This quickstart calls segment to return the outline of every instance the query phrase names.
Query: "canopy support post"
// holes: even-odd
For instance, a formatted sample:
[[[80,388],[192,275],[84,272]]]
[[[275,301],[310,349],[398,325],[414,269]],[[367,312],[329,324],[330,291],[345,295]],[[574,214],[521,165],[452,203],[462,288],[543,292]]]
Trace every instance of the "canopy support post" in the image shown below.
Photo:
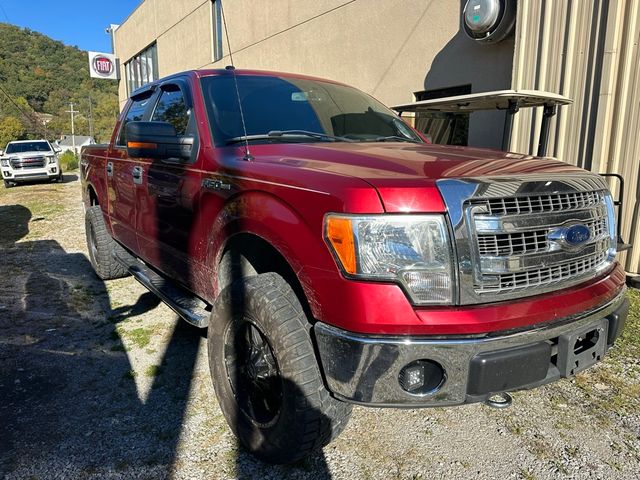
[[[550,122],[551,118],[557,113],[557,109],[556,105],[545,104],[543,110],[543,114],[540,134],[537,153],[537,156],[543,157],[546,156],[548,144],[550,127]]]
[[[512,132],[513,121],[515,113],[519,112],[519,107],[517,101],[509,99],[508,103],[508,107],[505,112],[505,118],[503,131],[502,146],[502,151],[509,151]]]

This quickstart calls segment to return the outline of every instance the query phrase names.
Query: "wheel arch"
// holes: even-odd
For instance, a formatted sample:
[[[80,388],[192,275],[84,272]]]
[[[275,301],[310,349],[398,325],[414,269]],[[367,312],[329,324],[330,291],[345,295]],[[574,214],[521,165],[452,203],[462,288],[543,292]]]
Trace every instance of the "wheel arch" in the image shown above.
[[[303,286],[293,268],[286,258],[276,247],[263,237],[249,232],[242,232],[234,235],[227,240],[221,253],[217,271],[217,277],[218,293],[238,278],[272,272],[278,274],[291,286],[308,318],[312,318],[312,312]]]
[[[86,190],[86,199],[88,203],[88,207],[100,205],[99,199],[95,189],[92,184],[88,184]]]

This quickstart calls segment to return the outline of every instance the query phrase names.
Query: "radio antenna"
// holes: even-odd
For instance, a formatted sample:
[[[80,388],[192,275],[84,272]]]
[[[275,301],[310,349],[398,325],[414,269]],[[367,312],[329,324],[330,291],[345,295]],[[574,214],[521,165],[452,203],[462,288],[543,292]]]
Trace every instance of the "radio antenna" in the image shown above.
[[[231,65],[224,68],[231,71],[233,76],[237,98],[239,106],[242,126],[244,137],[245,154],[243,159],[247,161],[251,161],[255,158],[251,155],[249,147],[248,136],[242,104],[238,82],[235,69],[229,37],[229,34],[226,21],[226,16],[224,12],[223,1],[221,0],[215,0],[219,3],[228,47]]]

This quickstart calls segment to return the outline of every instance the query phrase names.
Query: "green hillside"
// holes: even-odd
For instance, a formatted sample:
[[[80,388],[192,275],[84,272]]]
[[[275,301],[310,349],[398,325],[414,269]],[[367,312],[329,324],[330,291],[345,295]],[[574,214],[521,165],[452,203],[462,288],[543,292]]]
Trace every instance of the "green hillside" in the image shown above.
[[[4,148],[7,141],[15,139],[45,137],[52,141],[71,131],[70,115],[64,111],[69,109],[69,103],[73,101],[75,110],[80,111],[76,117],[75,130],[77,135],[89,135],[92,124],[94,137],[100,142],[108,141],[118,113],[117,81],[90,79],[87,54],[76,47],[67,46],[42,34],[0,22],[0,148]],[[49,114],[53,116],[46,126],[42,126],[42,117],[37,114]]]

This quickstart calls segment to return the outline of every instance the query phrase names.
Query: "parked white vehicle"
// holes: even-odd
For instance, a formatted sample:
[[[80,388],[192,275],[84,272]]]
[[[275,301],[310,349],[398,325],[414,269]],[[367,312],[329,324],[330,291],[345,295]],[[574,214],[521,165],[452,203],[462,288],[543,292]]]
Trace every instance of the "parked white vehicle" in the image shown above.
[[[26,140],[9,142],[4,152],[0,151],[0,168],[5,187],[8,188],[20,182],[35,180],[61,181],[63,177],[58,156],[60,150],[54,147],[46,140]]]

